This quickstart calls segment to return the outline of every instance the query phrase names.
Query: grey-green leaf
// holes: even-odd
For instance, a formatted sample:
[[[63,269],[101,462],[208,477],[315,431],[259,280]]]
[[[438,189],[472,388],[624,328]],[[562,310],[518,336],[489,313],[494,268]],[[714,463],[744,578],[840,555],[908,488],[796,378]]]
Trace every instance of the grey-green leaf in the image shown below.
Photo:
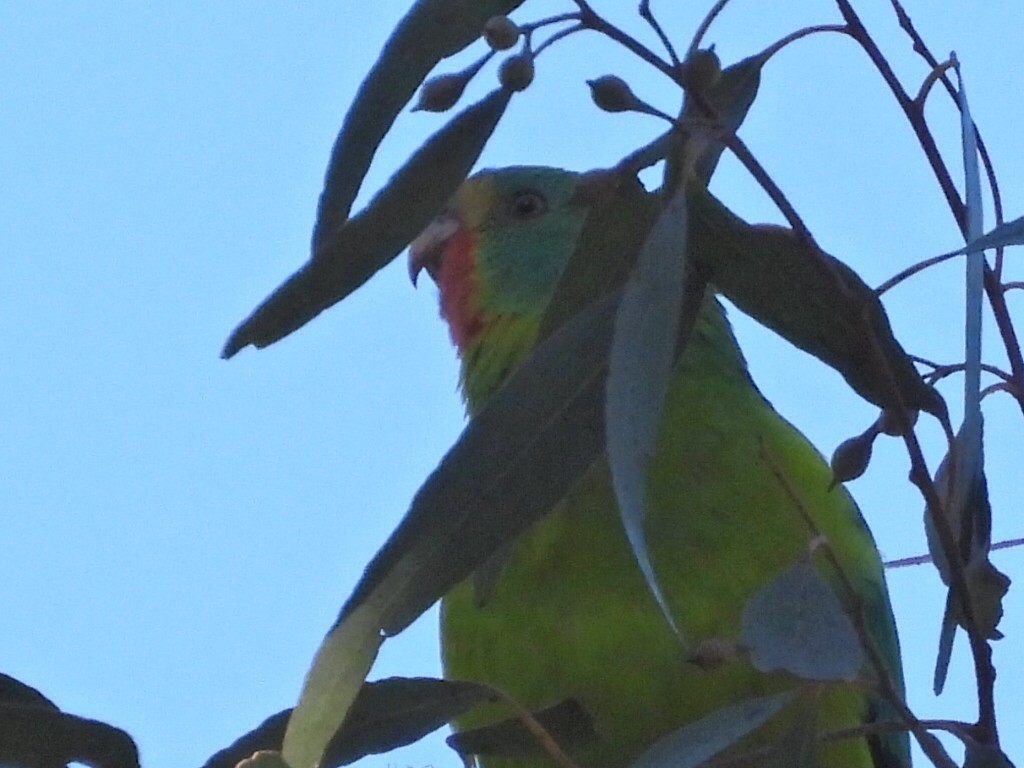
[[[768,58],[764,52],[742,60],[723,69],[719,77],[707,95],[707,100],[715,109],[723,127],[732,132],[736,132],[745,118],[756,97],[760,82],[761,70]],[[724,144],[716,142],[711,146],[706,148],[694,165],[696,177],[707,183],[711,178],[724,149]],[[695,117],[696,109],[688,104],[686,115]]]
[[[983,439],[983,421],[979,411],[976,436],[973,426],[965,419],[953,442],[956,458],[956,471],[951,473],[949,453],[943,459],[935,475],[935,486],[964,565],[964,574],[972,610],[978,629],[985,638],[996,639],[1002,636],[997,628],[1003,614],[1003,600],[1011,581],[990,561],[992,515],[984,466]],[[956,626],[964,623],[959,596],[953,593],[950,563],[943,548],[933,515],[926,509],[924,514],[926,537],[930,554],[943,582],[950,586],[941,626],[933,684],[935,694],[942,693],[951,656]]]
[[[650,590],[658,602],[668,622],[678,634],[678,629],[662,592],[648,552],[644,530],[647,465],[655,447],[664,401],[672,374],[679,331],[686,270],[687,208],[684,189],[680,189],[668,201],[645,241],[632,276],[626,284],[616,317],[615,332],[610,353],[606,398],[606,439],[613,486],[627,537]]]
[[[478,728],[458,732],[447,739],[447,743],[462,756],[475,755],[496,755],[510,757],[545,757],[548,753],[535,735],[519,717],[507,719]],[[566,699],[532,715],[561,749],[570,752],[592,745],[597,736],[593,728],[592,718],[575,699]]]
[[[422,230],[444,205],[468,174],[507,106],[511,93],[499,88],[480,101],[464,110],[430,138],[395,174],[364,210],[327,236],[323,237],[313,258],[281,285],[250,314],[229,337],[221,356],[228,359],[248,344],[263,348],[286,336],[356,289],[395,257]]]
[[[766,672],[782,669],[809,680],[852,680],[863,666],[864,655],[856,629],[829,585],[813,565],[800,563],[780,573],[757,591],[744,608],[741,621],[741,640],[750,653],[752,663],[760,670]]]
[[[360,605],[343,625],[331,629],[320,645],[305,679],[298,703],[293,711],[283,738],[281,753],[289,768],[319,768],[328,745],[344,721],[376,657],[383,640],[380,628],[388,604],[386,592]]]
[[[972,249],[986,249],[1017,245],[1024,245],[1024,216],[1018,218],[1000,225],[970,243],[968,247]],[[967,248],[958,251],[962,253],[966,252]]]
[[[735,743],[764,724],[788,702],[790,696],[787,692],[774,695],[748,699],[716,711],[696,722],[682,728],[659,741],[633,763],[630,768],[696,768]]]
[[[543,339],[569,319],[610,291],[621,289],[628,279],[649,231],[661,211],[658,195],[647,193],[632,172],[596,171],[584,176],[578,187],[579,204],[588,206],[590,210],[572,255],[549,302],[540,326],[539,337]]]
[[[364,604],[381,600],[388,603],[380,625],[389,636],[402,630],[440,597],[560,501],[604,449],[603,409],[605,374],[619,294],[610,294],[565,324],[560,330],[536,348],[475,418],[416,495],[408,513],[372,561],[343,609],[334,631],[339,631]]]
[[[402,108],[408,103],[421,83],[440,60],[457,52],[473,42],[481,35],[484,24],[491,16],[509,13],[521,4],[523,0],[418,0],[397,25],[361,86],[347,113],[332,150],[318,209],[313,238],[313,252],[318,253],[323,242],[334,234],[347,219],[351,206],[378,146]]]
[[[323,758],[320,768],[337,768],[372,754],[379,754],[411,743],[436,730],[474,706],[493,697],[490,689],[474,683],[426,678],[405,678],[393,677],[363,684],[344,723],[331,739]],[[279,751],[292,710],[286,709],[266,719],[263,723],[211,757],[202,768],[232,768],[257,751],[270,750]]]
[[[790,230],[775,226],[746,224],[706,191],[690,185],[689,196],[691,258],[708,279],[739,308],[795,345],[836,369],[856,392],[873,404],[898,411],[900,405],[938,415],[946,412],[945,404],[938,392],[924,383],[910,359],[893,334],[885,310],[871,288],[864,283],[855,272],[839,260],[798,239]]]

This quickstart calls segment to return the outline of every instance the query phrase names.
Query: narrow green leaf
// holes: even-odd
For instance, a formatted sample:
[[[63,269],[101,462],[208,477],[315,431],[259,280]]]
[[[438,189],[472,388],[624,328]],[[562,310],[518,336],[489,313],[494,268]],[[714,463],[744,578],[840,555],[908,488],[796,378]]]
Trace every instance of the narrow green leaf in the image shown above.
[[[984,235],[972,241],[968,247],[972,249],[989,249],[1015,245],[1024,245],[1024,215],[1014,220],[1003,223]],[[955,253],[966,253],[967,248],[956,251]]]
[[[364,603],[355,610],[344,624],[334,627],[323,640],[308,671],[299,700],[288,723],[281,750],[285,762],[292,768],[319,768],[328,745],[343,722],[383,642],[380,628],[387,601],[379,598]]]
[[[852,388],[865,399],[883,408],[896,405],[889,381],[894,381],[900,398],[908,408],[944,415],[946,406],[938,392],[925,384],[893,333],[884,309],[872,290],[843,262],[798,240],[789,229],[766,225],[752,226],[736,216],[708,192],[691,186],[689,197],[691,259],[708,280],[744,312],[841,373]]]
[[[931,258],[942,259],[962,255],[972,252],[1018,245],[1024,245],[1024,215],[1016,219],[1006,222],[995,227],[987,233],[969,241],[967,245],[950,251]]]
[[[594,171],[581,178],[577,194],[580,204],[590,208],[573,253],[556,287],[541,323],[539,337],[543,339],[569,319],[609,292],[620,289],[627,281],[649,231],[660,212],[661,206],[657,195],[646,192],[633,172]]]
[[[647,463],[653,453],[659,429],[664,401],[672,374],[679,331],[686,270],[687,212],[685,190],[680,189],[669,200],[652,228],[640,253],[634,273],[626,284],[616,317],[615,330],[610,353],[605,412],[607,449],[613,484],[623,524],[635,556],[649,587],[674,631],[679,631],[662,592],[650,559],[644,531]]]
[[[321,764],[323,768],[337,768],[371,754],[378,754],[412,743],[443,726],[475,705],[488,700],[493,696],[489,688],[474,683],[426,678],[404,678],[394,677],[363,684],[344,723],[331,739]],[[235,768],[237,763],[258,751],[279,751],[292,709],[286,709],[266,719],[262,724],[210,758],[202,768]]]
[[[366,603],[381,599],[388,602],[381,626],[389,636],[403,629],[446,592],[553,507],[604,450],[603,414],[604,382],[618,294],[611,294],[575,317],[534,350],[469,425],[415,497],[408,513],[369,565],[339,616],[338,630]]]
[[[965,358],[964,381],[964,420],[957,454],[958,470],[957,477],[973,483],[973,472],[980,464],[981,440],[981,375],[982,353],[982,315],[985,263],[983,250],[969,250],[966,259],[965,288]],[[959,84],[958,99],[961,116],[961,129],[965,179],[965,209],[967,221],[966,239],[970,242],[980,237],[984,230],[983,211],[976,130],[970,112],[962,73],[957,62],[956,70]]]
[[[965,745],[965,755],[963,768],[1014,768],[1014,764],[1002,750],[997,745],[980,743],[970,739]]]
[[[800,563],[780,573],[757,591],[745,605],[741,620],[741,640],[750,653],[752,664],[764,673],[782,669],[809,680],[851,680],[856,677],[864,662],[864,655],[856,629],[829,585],[813,565]]]
[[[0,704],[0,765],[33,768],[56,768],[71,763],[83,763],[96,768],[139,768],[139,757],[135,743],[125,731],[105,723],[72,715],[47,706],[12,704]]]
[[[512,93],[499,88],[480,101],[464,110],[430,138],[395,174],[364,210],[320,241],[314,257],[282,284],[249,315],[228,338],[221,356],[228,359],[249,344],[263,348],[291,333],[359,287],[377,271],[391,261],[429,222],[441,209],[471,170],[509,102]]]
[[[956,597],[950,589],[947,594],[942,618],[940,624],[940,632],[937,645],[935,666],[933,673],[933,693],[937,696],[942,693],[947,679],[956,633],[957,624],[955,618],[956,612]]]
[[[722,70],[719,78],[707,94],[707,100],[715,109],[723,127],[734,133],[739,129],[756,97],[760,82],[762,68],[769,58],[763,52],[742,60]],[[696,177],[707,183],[711,179],[725,146],[720,142],[716,142],[704,149],[694,166]],[[697,119],[696,110],[687,104],[687,112]]]
[[[1002,600],[1009,588],[1010,580],[990,561],[992,515],[984,466],[983,435],[983,421],[979,411],[976,438],[968,435],[975,428],[965,420],[953,441],[953,454],[964,459],[956,461],[955,481],[951,485],[950,454],[945,455],[936,472],[935,486],[964,564],[968,595],[978,630],[990,640],[1003,637],[997,628],[1003,614]],[[942,580],[950,588],[942,621],[932,688],[940,694],[944,686],[951,656],[956,626],[964,624],[959,597],[952,592],[951,565],[942,546],[932,514],[926,509],[924,514],[925,528],[929,551]]]
[[[334,234],[344,223],[378,146],[402,108],[408,103],[421,83],[440,60],[459,51],[480,37],[484,24],[491,16],[509,13],[521,4],[523,0],[418,0],[397,25],[365,79],[348,111],[332,150],[318,209],[313,238],[313,252],[319,253],[323,242]]]
[[[447,744],[464,757],[474,755],[494,755],[506,757],[546,757],[548,753],[533,732],[529,730],[519,718],[510,718],[487,726],[458,732],[447,738]],[[597,737],[591,717],[577,700],[567,699],[532,715],[559,747],[570,753],[591,745]]]
[[[696,768],[712,758],[764,724],[788,702],[790,696],[787,692],[774,695],[749,699],[716,711],[696,722],[688,725],[659,741],[632,764],[630,768]]]
[[[36,689],[8,675],[0,673],[0,703],[14,705],[43,707],[55,710],[59,709],[56,704]]]

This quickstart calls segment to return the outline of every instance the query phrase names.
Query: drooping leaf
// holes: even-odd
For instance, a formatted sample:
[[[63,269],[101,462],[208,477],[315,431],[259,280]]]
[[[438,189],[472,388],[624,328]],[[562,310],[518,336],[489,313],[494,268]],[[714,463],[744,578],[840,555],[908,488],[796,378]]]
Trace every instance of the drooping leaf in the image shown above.
[[[957,455],[958,467],[962,466],[967,472],[957,474],[970,482],[971,470],[981,465],[980,454],[982,446],[981,399],[982,319],[985,263],[983,250],[971,250],[967,252],[965,282],[965,319],[964,420],[960,433]],[[957,64],[959,86],[958,97],[961,115],[961,127],[965,177],[965,210],[967,221],[966,240],[971,241],[981,236],[984,228],[976,130],[969,109],[963,77]]]
[[[746,224],[706,191],[690,186],[689,197],[691,259],[709,280],[740,309],[792,343],[836,369],[859,395],[882,408],[891,407],[896,411],[897,399],[911,409],[944,415],[946,406],[938,392],[924,383],[906,352],[895,338],[884,309],[871,288],[841,261],[799,240],[790,230],[775,226]],[[900,396],[894,397],[891,382]]]
[[[290,717],[283,739],[281,752],[289,768],[318,768],[328,745],[341,726],[376,657],[383,640],[380,630],[383,616],[387,609],[387,593],[380,593],[359,606],[343,625],[334,627],[322,642],[307,673],[299,700]]]
[[[657,195],[647,193],[631,171],[601,170],[585,175],[581,180],[576,193],[578,203],[590,208],[574,251],[555,289],[540,326],[539,337],[543,339],[569,319],[607,293],[622,288],[629,276],[649,231],[660,212],[661,206]]]
[[[0,673],[0,704],[43,707],[55,710],[60,709],[52,701],[36,689],[8,675]]]
[[[69,763],[81,763],[97,768],[139,768],[138,752],[134,742],[126,732],[108,724],[62,712],[50,706],[43,706],[0,703],[0,765],[22,768],[61,768]]]
[[[807,563],[799,563],[770,580],[751,597],[744,608],[741,620],[741,637],[755,667],[764,672],[782,669],[809,680],[850,680],[857,676],[864,662],[864,655],[856,630],[833,591],[815,567]]]
[[[464,757],[476,755],[496,755],[506,757],[547,757],[547,753],[535,734],[518,718],[510,718],[487,726],[458,732],[447,738],[447,744]],[[593,728],[592,718],[575,699],[567,699],[539,712],[532,713],[534,718],[561,749],[569,753],[592,745],[597,736]]]
[[[983,436],[983,422],[979,411],[976,438],[972,427],[966,420],[954,439],[955,473],[951,468],[950,455],[945,456],[936,471],[935,485],[947,523],[954,536],[959,556],[963,562],[968,595],[978,630],[988,639],[1003,637],[997,628],[1003,613],[1002,600],[1009,588],[1010,580],[990,560],[992,516],[984,467]],[[932,689],[938,694],[943,689],[951,655],[956,625],[966,626],[959,596],[953,593],[952,567],[944,549],[932,514],[926,509],[924,514],[926,535],[930,555],[944,583],[950,588],[943,617]]]
[[[332,237],[347,219],[351,206],[378,146],[402,108],[408,103],[423,80],[440,60],[457,52],[473,42],[481,35],[485,22],[492,16],[509,13],[521,4],[523,0],[418,0],[397,25],[365,79],[348,111],[332,150],[319,203],[313,238],[313,252],[317,254],[326,240]]]
[[[499,88],[480,101],[464,110],[430,138],[394,175],[363,211],[321,238],[313,258],[283,283],[250,314],[228,338],[221,356],[228,359],[249,344],[263,348],[286,336],[353,291],[394,258],[429,222],[445,204],[470,171],[508,104],[511,93]]]
[[[970,243],[968,248],[975,249],[989,249],[1015,245],[1024,245],[1024,215],[1009,222],[1005,222]],[[966,247],[957,252],[967,252]]]
[[[965,744],[965,755],[963,768],[1014,768],[1014,765],[1006,754],[996,745],[979,743],[972,741]]]
[[[979,534],[987,541],[975,542],[979,535],[975,528],[977,523],[990,530],[990,510],[984,473],[982,451],[982,418],[980,405],[982,300],[983,296],[984,254],[981,249],[966,248],[965,311],[964,418],[954,442],[955,466],[951,466],[948,454],[941,465],[936,480],[950,527],[957,537],[965,563],[970,558],[972,549],[978,546],[988,549],[988,532]],[[966,239],[971,242],[983,233],[983,205],[978,164],[976,131],[971,117],[962,75],[957,63],[959,85],[958,100],[961,117],[961,138],[965,180]],[[938,695],[944,688],[955,639],[960,600],[951,587],[947,595],[939,636],[932,690]],[[945,584],[951,585],[950,563],[942,546],[931,511],[925,510],[925,526],[930,553]]]
[[[340,629],[360,606],[377,599],[388,603],[380,625],[388,636],[401,631],[429,606],[560,501],[584,471],[592,465],[604,448],[603,404],[604,381],[618,295],[612,293],[572,319],[535,349],[474,419],[416,495],[408,513],[371,562],[340,615],[336,628]]]
[[[425,678],[389,678],[363,684],[342,727],[336,732],[327,747],[320,768],[337,768],[371,754],[379,754],[414,742],[491,696],[489,689],[473,683]],[[202,768],[233,768],[240,761],[259,751],[280,750],[291,709],[286,709],[270,717],[259,726],[210,758]]]
[[[647,466],[657,440],[664,401],[672,375],[679,332],[686,270],[687,208],[684,189],[679,189],[669,200],[648,234],[631,278],[627,281],[616,317],[615,330],[610,353],[605,412],[607,449],[613,486],[626,533],[640,568],[667,621],[678,634],[678,629],[662,592],[648,552],[644,530]]]
[[[933,673],[933,691],[936,696],[940,695],[944,689],[955,639],[957,624],[955,617],[957,612],[956,603],[956,597],[951,589],[947,593],[937,646],[935,667]]]
[[[696,768],[735,743],[764,724],[784,706],[791,697],[787,692],[774,695],[748,699],[716,711],[696,722],[688,725],[659,741],[632,764],[630,768]]]
[[[768,58],[764,52],[742,60],[722,70],[718,79],[706,94],[707,101],[715,110],[722,127],[736,133],[745,118],[756,97],[760,82],[761,71]],[[710,181],[724,148],[724,144],[716,140],[704,147],[694,165],[695,175],[706,184]],[[702,121],[699,111],[694,105],[687,103],[684,113],[684,125],[686,120]]]

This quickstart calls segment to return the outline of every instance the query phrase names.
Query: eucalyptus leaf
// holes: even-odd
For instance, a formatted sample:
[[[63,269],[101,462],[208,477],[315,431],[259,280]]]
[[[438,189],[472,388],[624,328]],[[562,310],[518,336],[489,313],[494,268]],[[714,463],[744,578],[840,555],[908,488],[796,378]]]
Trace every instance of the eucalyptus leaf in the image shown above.
[[[283,738],[281,752],[286,763],[292,768],[319,768],[328,745],[344,721],[376,657],[383,640],[380,630],[383,614],[387,607],[387,593],[381,593],[377,598],[366,601],[353,611],[344,624],[332,628],[320,645],[305,679],[298,703],[291,715]]]
[[[770,56],[763,52],[742,60],[722,70],[718,79],[706,94],[706,100],[716,111],[721,127],[734,134],[740,127],[756,97],[760,83],[761,71]],[[710,181],[724,148],[722,142],[715,142],[702,151],[694,166],[696,177],[706,184]],[[699,111],[693,106],[687,103],[684,113],[684,119],[699,120]]]
[[[518,718],[510,718],[482,727],[458,732],[447,738],[447,744],[464,757],[478,755],[493,755],[505,757],[545,757],[547,753],[535,734]],[[566,699],[539,712],[531,713],[534,718],[561,749],[570,753],[591,746],[598,737],[593,728],[592,718],[575,699]]]
[[[647,465],[655,447],[665,398],[673,372],[680,323],[686,271],[687,207],[684,190],[680,189],[669,200],[648,234],[632,276],[626,284],[616,316],[615,330],[610,353],[605,412],[607,449],[612,482],[626,534],[648,586],[673,630],[679,632],[661,589],[648,552],[644,530]]]
[[[975,249],[988,249],[1016,245],[1024,245],[1024,215],[1009,222],[1005,222],[973,241],[965,248],[957,251],[964,254],[968,248]]]
[[[853,680],[864,664],[864,654],[856,629],[829,585],[814,566],[807,563],[799,563],[770,580],[751,597],[744,608],[741,619],[741,640],[750,653],[751,661],[757,669],[766,672],[782,669],[808,680]]]
[[[691,257],[697,269],[740,309],[792,343],[836,369],[859,395],[880,407],[897,409],[898,405],[939,415],[946,412],[945,404],[938,392],[924,383],[906,352],[895,338],[884,309],[873,290],[863,282],[855,272],[839,260],[798,239],[789,229],[770,225],[749,225],[730,211],[708,192],[692,185],[689,190],[690,242]]]
[[[338,618],[337,632],[362,605],[379,598],[389,603],[380,625],[388,635],[398,633],[451,588],[555,506],[600,455],[604,446],[603,407],[604,383],[618,294],[610,294],[565,324],[560,330],[536,348],[467,426],[462,435],[416,495],[408,513],[370,563]]]
[[[648,233],[661,210],[659,196],[646,192],[631,170],[624,173],[613,171],[594,171],[581,178],[577,193],[578,203],[590,208],[574,250],[549,302],[540,326],[539,337],[543,339],[569,319],[610,291],[621,289],[629,277]]]
[[[56,704],[36,689],[11,676],[0,673],[0,704],[43,707],[55,710],[59,709]]]
[[[959,556],[964,564],[964,573],[970,602],[978,630],[988,639],[997,639],[1003,637],[997,628],[1003,614],[1002,601],[1008,590],[1011,580],[990,561],[992,515],[984,466],[983,437],[983,421],[979,411],[976,436],[972,425],[965,419],[953,442],[956,470],[951,470],[950,453],[944,457],[935,475],[935,486],[948,524],[955,538]],[[951,656],[956,626],[965,626],[960,597],[953,593],[951,565],[941,543],[932,512],[926,509],[924,515],[926,537],[930,554],[944,584],[950,587],[942,620],[932,689],[938,694],[943,690]]]
[[[83,763],[96,768],[139,768],[139,757],[135,743],[125,731],[105,723],[69,714],[48,706],[2,703],[0,707],[0,765],[30,768],[62,768],[69,763]]]
[[[421,83],[440,60],[461,50],[480,37],[485,23],[491,16],[509,13],[521,4],[523,0],[418,0],[396,26],[375,63],[363,81],[348,111],[332,150],[319,203],[313,238],[313,252],[318,255],[322,246],[344,223],[378,146],[402,108],[408,103]]]
[[[684,727],[657,742],[634,762],[630,768],[696,768],[712,758],[764,724],[776,714],[792,698],[787,692],[774,695],[748,699],[716,711],[695,722]]]
[[[493,697],[489,688],[474,683],[426,678],[403,678],[396,677],[363,683],[346,720],[328,743],[320,768],[337,768],[372,754],[379,754],[414,742],[460,715],[475,705]],[[242,760],[259,751],[279,751],[292,709],[286,709],[267,718],[263,723],[211,757],[202,768],[234,768]]]
[[[363,211],[320,239],[314,257],[283,283],[250,314],[228,338],[221,356],[228,359],[249,344],[261,349],[291,333],[356,289],[401,252],[441,209],[469,173],[509,102],[512,92],[499,88],[463,111],[430,138],[394,175]]]

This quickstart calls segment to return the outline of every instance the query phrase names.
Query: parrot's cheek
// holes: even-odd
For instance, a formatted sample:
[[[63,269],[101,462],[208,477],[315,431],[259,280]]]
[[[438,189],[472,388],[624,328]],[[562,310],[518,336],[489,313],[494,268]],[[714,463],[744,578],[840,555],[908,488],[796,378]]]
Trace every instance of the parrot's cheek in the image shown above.
[[[460,228],[448,241],[436,275],[432,274],[439,288],[441,314],[448,323],[453,342],[461,350],[477,336],[483,327],[482,313],[477,301],[479,290],[477,263],[475,255],[476,242],[471,232]]]

